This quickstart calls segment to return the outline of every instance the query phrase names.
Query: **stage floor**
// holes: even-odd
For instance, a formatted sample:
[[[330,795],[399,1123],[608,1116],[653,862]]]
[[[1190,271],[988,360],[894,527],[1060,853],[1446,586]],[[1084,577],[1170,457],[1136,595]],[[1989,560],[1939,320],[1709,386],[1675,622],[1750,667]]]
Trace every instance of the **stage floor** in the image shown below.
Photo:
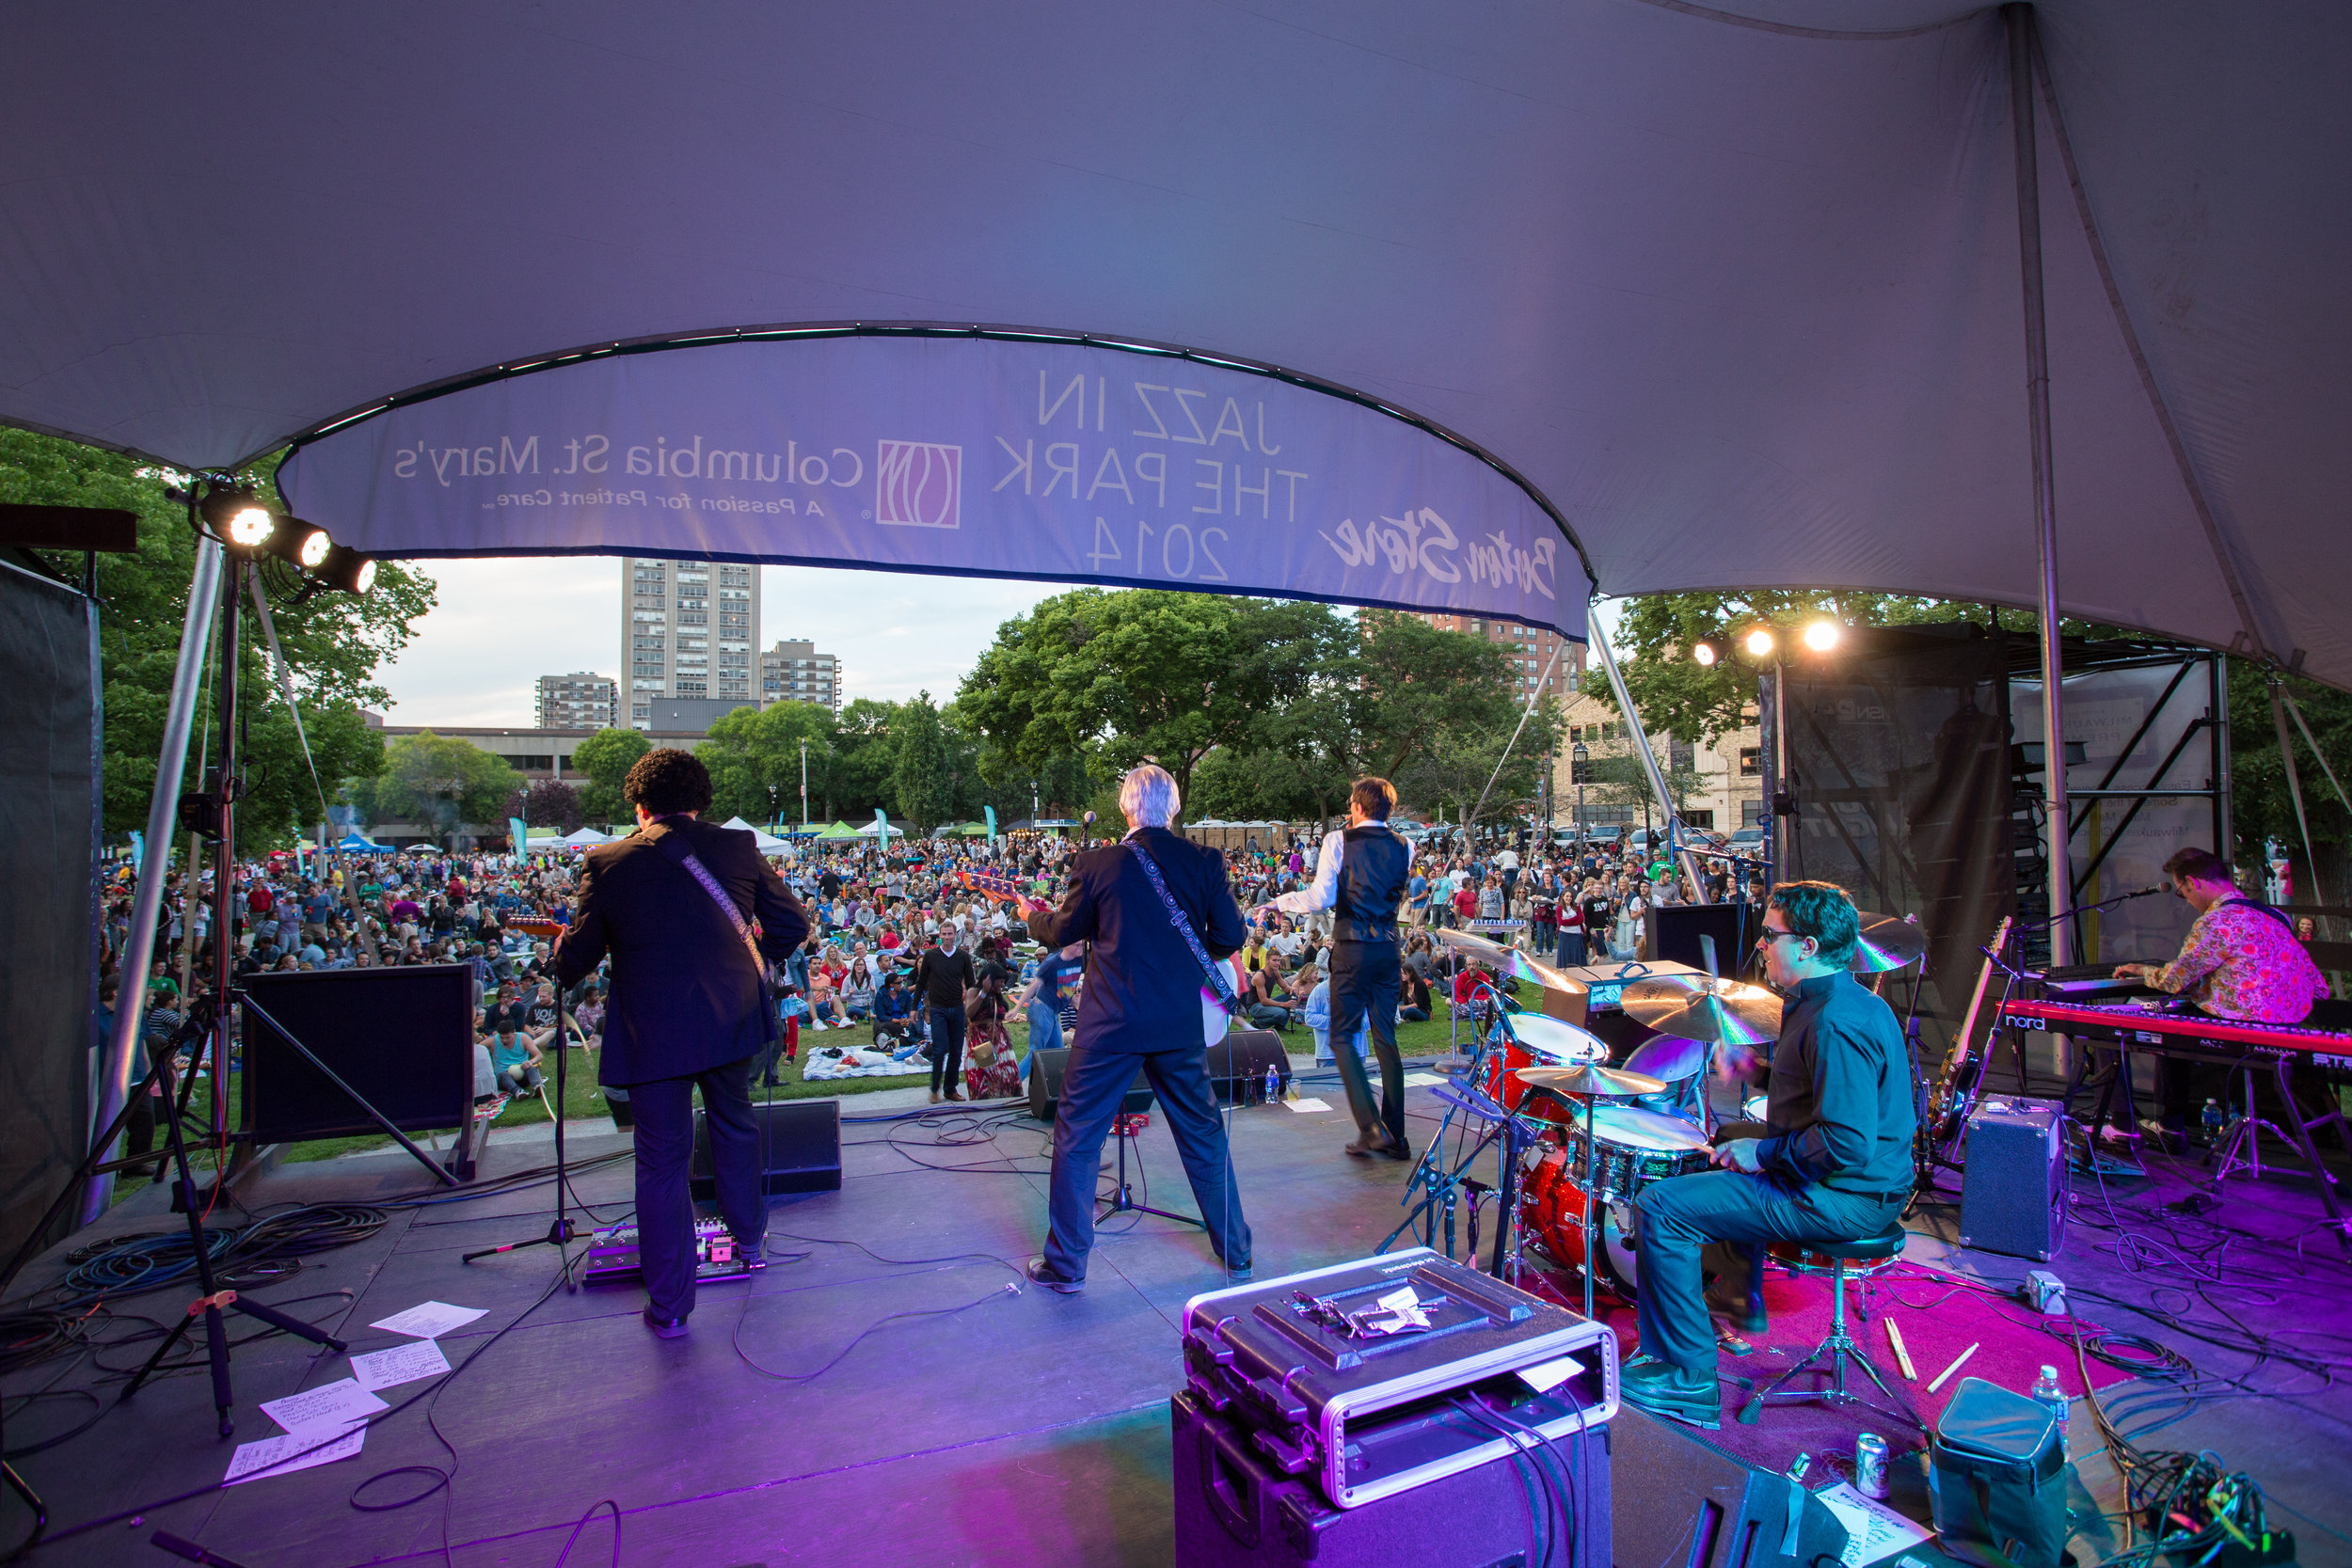
[[[145,1540],[159,1526],[250,1568],[448,1560],[472,1568],[548,1568],[585,1517],[570,1563],[612,1561],[612,1508],[620,1512],[619,1561],[629,1564],[1161,1564],[1172,1561],[1166,1398],[1183,1380],[1176,1324],[1184,1300],[1222,1281],[1197,1229],[1136,1215],[1105,1226],[1083,1296],[1009,1290],[1043,1226],[1046,1129],[1007,1111],[972,1110],[931,1121],[844,1122],[844,1190],[774,1202],[769,1271],[751,1281],[705,1288],[688,1338],[664,1343],[644,1331],[635,1288],[556,1290],[556,1255],[540,1245],[466,1266],[462,1252],[546,1231],[552,1186],[397,1212],[366,1243],[313,1256],[297,1276],[254,1293],[343,1333],[358,1354],[406,1341],[364,1324],[430,1299],[487,1311],[440,1341],[461,1371],[370,1431],[360,1457],[222,1490],[232,1442],[217,1440],[201,1370],[167,1376],[80,1436],[20,1461],[60,1531],[130,1509],[147,1512],[42,1545],[37,1564],[167,1562]],[[2352,1448],[2352,1401],[2319,1375],[2200,1339],[2231,1319],[2302,1355],[2333,1358],[2349,1268],[2326,1232],[2299,1234],[2318,1210],[2306,1182],[2236,1183],[2221,1214],[2185,1220],[2157,1207],[2183,1189],[2161,1168],[2153,1180],[2111,1184],[2117,1216],[2144,1240],[2121,1249],[2095,1188],[2054,1268],[2074,1287],[2083,1317],[2176,1345],[2207,1375],[2202,1397],[2150,1443],[2216,1450],[2282,1501],[2352,1532],[2352,1498],[2340,1480]],[[1262,1105],[1232,1113],[1233,1144],[1262,1278],[1368,1254],[1398,1223],[1406,1166],[1344,1158],[1348,1118]],[[268,1171],[245,1184],[246,1206],[372,1201],[418,1191],[421,1172],[389,1152]],[[254,1404],[349,1375],[343,1358],[272,1335],[236,1352],[239,1438],[276,1433]],[[116,1384],[86,1363],[54,1361],[8,1378],[8,1441],[18,1449],[87,1418],[87,1402],[17,1396]],[[1910,1257],[1979,1278],[2011,1280],[2029,1265],[1950,1245],[1955,1209],[1928,1208]],[[453,1471],[454,1484],[407,1506],[365,1513],[351,1502],[361,1481],[405,1465]],[[1152,1202],[1187,1210],[1190,1196],[1157,1117],[1140,1141]],[[2113,1478],[2079,1405],[2072,1446],[2083,1467],[2083,1513],[2116,1508]],[[627,1212],[630,1169],[625,1157],[578,1177],[576,1190],[607,1221]],[[155,1189],[74,1239],[157,1228],[169,1218]],[[2283,1513],[2309,1563],[2352,1562],[2352,1547]],[[543,1164],[547,1142],[493,1140],[488,1176]],[[423,1468],[368,1486],[360,1502],[389,1504],[432,1484]],[[185,1305],[179,1290],[126,1300],[119,1309],[162,1318]],[[574,1161],[627,1150],[625,1135],[573,1138]],[[2075,1548],[2086,1563],[2114,1549],[2093,1516]],[[1443,1106],[1414,1089],[1416,1129],[1425,1137]],[[2236,1241],[2218,1252],[2216,1222],[2286,1242]],[[894,1114],[868,1095],[841,1102],[850,1117]],[[57,1277],[55,1259],[35,1263],[16,1293]],[[394,1404],[433,1385],[388,1390]],[[2147,1383],[2107,1391],[2146,1399]],[[105,1357],[135,1365],[143,1346]]]

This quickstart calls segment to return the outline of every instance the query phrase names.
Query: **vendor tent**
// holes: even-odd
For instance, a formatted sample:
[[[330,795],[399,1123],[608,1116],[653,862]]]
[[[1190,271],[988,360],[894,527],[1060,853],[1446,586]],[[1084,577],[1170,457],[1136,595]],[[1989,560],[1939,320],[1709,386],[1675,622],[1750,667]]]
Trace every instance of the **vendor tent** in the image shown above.
[[[8,8],[0,52],[35,62],[0,107],[11,168],[0,202],[0,418],[200,468],[311,436],[285,480],[305,515],[383,555],[617,551],[1261,588],[1282,570],[1311,596],[1478,609],[1581,631],[1581,549],[1601,591],[1835,584],[2032,604],[2042,590],[2020,233],[2033,230],[2045,279],[2057,595],[2068,613],[2261,653],[2352,684],[2352,571],[2341,499],[2352,487],[2352,260],[2351,9],[2329,0],[2044,0],[2035,50],[1969,0],[1570,0],[1462,8],[1378,0],[944,8],[900,1],[677,8],[474,0],[326,8],[264,0],[191,8],[116,3]],[[2011,64],[2033,113],[2034,218],[2022,225]],[[260,190],[300,193],[298,222],[252,221]]]
[[[334,852],[338,854],[391,855],[398,853],[397,847],[375,843],[353,832],[332,847]]]
[[[750,823],[739,816],[731,817],[723,826],[727,828],[752,832],[760,853],[764,855],[776,855],[787,852],[790,847],[786,841]]]
[[[591,847],[615,842],[614,837],[592,827],[584,826],[554,842],[565,847]]]

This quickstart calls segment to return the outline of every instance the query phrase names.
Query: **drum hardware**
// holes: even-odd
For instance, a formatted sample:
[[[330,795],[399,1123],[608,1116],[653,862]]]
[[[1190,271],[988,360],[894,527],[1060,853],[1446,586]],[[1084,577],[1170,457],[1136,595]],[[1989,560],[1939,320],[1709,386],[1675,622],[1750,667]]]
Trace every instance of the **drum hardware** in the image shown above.
[[[1508,1015],[1509,1037],[1499,1051],[1488,1055],[1476,1084],[1482,1092],[1508,1111],[1518,1111],[1528,1089],[1515,1075],[1519,1068],[1569,1067],[1581,1064],[1604,1062],[1609,1053],[1608,1044],[1584,1029],[1544,1015],[1521,1012]]]
[[[1498,1061],[1518,1041],[1512,1025],[1526,1015],[1511,1015],[1498,1006],[1494,1027],[1481,1039],[1452,1085],[1438,1091],[1452,1108],[1424,1147],[1400,1201],[1410,1206],[1405,1220],[1374,1249],[1382,1254],[1418,1225],[1422,1230],[1422,1243],[1436,1248],[1441,1224],[1446,1257],[1454,1257],[1457,1191],[1468,1183],[1470,1169],[1510,1126],[1510,1113],[1479,1091],[1490,1055]],[[1488,1124],[1476,1142],[1448,1170],[1442,1153],[1446,1134],[1464,1115]],[[1507,1218],[1498,1232],[1498,1258],[1502,1237],[1510,1227]],[[1492,988],[1481,986],[1480,990],[1493,998]],[[1423,1194],[1417,1204],[1412,1201],[1416,1190]],[[1507,1140],[1503,1159],[1512,1157]]]

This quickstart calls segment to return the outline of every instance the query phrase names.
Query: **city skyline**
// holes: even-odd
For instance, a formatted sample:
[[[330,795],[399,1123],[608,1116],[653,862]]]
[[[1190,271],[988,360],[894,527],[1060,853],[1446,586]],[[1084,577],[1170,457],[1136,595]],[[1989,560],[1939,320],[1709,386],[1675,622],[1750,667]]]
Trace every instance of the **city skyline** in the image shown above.
[[[620,557],[452,560],[411,562],[436,579],[440,596],[405,651],[376,674],[394,699],[387,718],[398,725],[519,727],[532,724],[537,679],[553,672],[586,671],[621,679],[614,631],[624,613]],[[842,661],[842,700],[904,701],[926,689],[936,702],[950,700],[1002,623],[1073,586],[1025,579],[953,578],[834,568],[766,566],[756,573],[764,625],[755,628],[754,645],[766,648],[781,638],[811,641]],[[1596,625],[1613,626],[1614,605],[1595,606]]]

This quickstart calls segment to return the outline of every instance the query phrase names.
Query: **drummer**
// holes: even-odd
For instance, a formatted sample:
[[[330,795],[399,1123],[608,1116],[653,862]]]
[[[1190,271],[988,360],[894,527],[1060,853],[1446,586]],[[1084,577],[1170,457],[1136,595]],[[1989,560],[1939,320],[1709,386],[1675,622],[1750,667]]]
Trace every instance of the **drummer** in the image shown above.
[[[1701,1288],[1701,1251],[1709,1240],[1748,1247],[1771,1242],[1851,1242],[1877,1235],[1898,1217],[1910,1195],[1915,1114],[1911,1068],[1899,1023],[1887,1004],[1854,981],[1849,970],[1859,933],[1856,909],[1844,890],[1823,881],[1781,883],[1769,896],[1760,940],[1768,980],[1787,1000],[1780,1036],[1771,1053],[1766,1136],[1721,1140],[1711,1170],[1655,1182],[1635,1197],[1640,1354],[1622,1374],[1622,1398],[1650,1413],[1712,1430],[1720,1424],[1718,1347]],[[1757,1067],[1754,1053],[1726,1045],[1729,1069],[1751,1075]]]

